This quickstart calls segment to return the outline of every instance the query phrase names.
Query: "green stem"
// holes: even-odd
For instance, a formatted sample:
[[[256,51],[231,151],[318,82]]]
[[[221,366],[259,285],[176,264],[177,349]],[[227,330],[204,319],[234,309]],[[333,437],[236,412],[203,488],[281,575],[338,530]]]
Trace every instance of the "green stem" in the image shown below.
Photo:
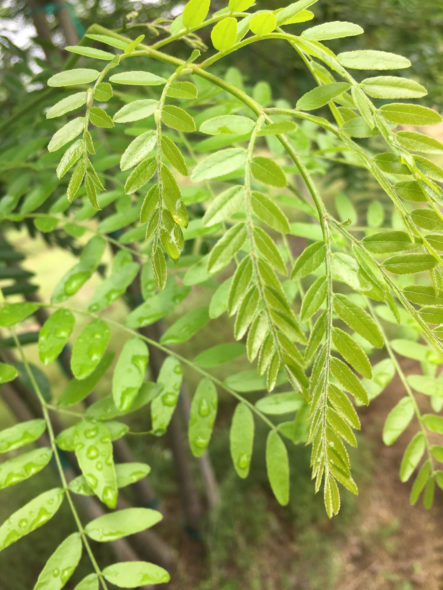
[[[44,419],[46,423],[51,446],[54,456],[59,476],[75,522],[92,565],[100,581],[103,590],[108,590],[107,584],[99,567],[91,548],[82,523],[72,498],[70,492],[58,452],[57,446],[55,440],[55,436],[51,420],[48,411],[49,406],[46,402],[32,371],[13,327],[10,331],[22,361],[35,393],[40,403]]]
[[[396,356],[381,324],[375,312],[371,303],[367,297],[367,301],[368,307],[374,320],[383,336],[385,347],[399,377],[407,394],[413,405],[415,415],[419,424],[420,430],[424,436],[427,455],[431,468],[431,477],[433,477],[435,472],[435,464],[431,449],[431,444],[427,435],[425,424],[413,392],[407,381],[407,379]]]

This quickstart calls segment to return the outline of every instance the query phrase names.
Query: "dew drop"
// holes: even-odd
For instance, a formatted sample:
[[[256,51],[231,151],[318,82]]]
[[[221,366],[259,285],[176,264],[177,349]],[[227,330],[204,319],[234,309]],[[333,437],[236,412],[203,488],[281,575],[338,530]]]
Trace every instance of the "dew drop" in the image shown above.
[[[102,471],[103,467],[103,463],[101,461],[97,461],[95,466],[98,471]]]
[[[77,292],[80,288],[86,281],[89,277],[89,273],[84,271],[73,274],[65,283],[64,290],[66,295],[71,295]]]
[[[70,334],[68,330],[61,328],[57,330],[56,331],[55,333],[57,337],[61,339],[65,339],[68,338]]]
[[[177,400],[177,395],[173,393],[164,393],[161,398],[164,405],[171,407],[175,407]]]
[[[198,412],[201,417],[205,417],[209,415],[210,413],[210,407],[207,401],[208,400],[202,399],[199,404],[198,408]]]
[[[237,461],[237,465],[239,469],[247,469],[250,463],[251,456],[246,453],[242,453],[239,457]]]
[[[99,454],[98,448],[94,446],[90,446],[87,450],[87,457],[92,460],[93,459],[97,458]]]
[[[60,570],[57,568],[55,568],[52,572],[53,577],[55,577],[56,578],[60,576]]]
[[[174,368],[174,372],[177,374],[182,374],[182,368],[180,364],[177,364]]]
[[[209,441],[207,440],[209,439],[200,436],[195,439],[194,443],[197,448],[204,449],[207,447]]]

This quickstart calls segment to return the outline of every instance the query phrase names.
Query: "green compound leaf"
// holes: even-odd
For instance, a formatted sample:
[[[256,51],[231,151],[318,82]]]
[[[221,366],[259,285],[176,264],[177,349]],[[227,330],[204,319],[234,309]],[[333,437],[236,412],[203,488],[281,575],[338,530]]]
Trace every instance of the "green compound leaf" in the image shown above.
[[[36,419],[17,424],[4,430],[0,431],[0,453],[11,451],[27,445],[38,439],[46,429],[46,422],[42,419]]]
[[[414,472],[422,458],[426,447],[426,439],[424,433],[418,432],[410,442],[404,453],[400,469],[400,478],[402,482],[408,481],[412,474]]]
[[[261,221],[282,234],[290,233],[290,229],[288,220],[286,216],[277,204],[263,193],[253,192],[251,196],[251,201],[253,212]]]
[[[62,157],[57,167],[56,172],[58,178],[61,179],[72,167],[79,159],[83,153],[84,149],[84,143],[82,139],[79,139],[72,144],[65,152]],[[38,219],[35,221],[39,221]]]
[[[338,316],[352,329],[374,346],[380,348],[383,346],[384,342],[383,336],[375,322],[366,311],[353,303],[344,295],[336,294],[334,297],[334,308]]]
[[[89,110],[89,114],[91,123],[97,127],[102,128],[110,128],[114,127],[113,119],[107,114],[105,110],[99,107],[91,107]]]
[[[304,296],[300,312],[300,317],[303,322],[316,313],[325,300],[327,293],[327,281],[326,277],[319,277],[310,287]]]
[[[163,107],[161,115],[162,122],[169,127],[179,131],[189,133],[194,132],[196,128],[194,120],[187,112],[179,107],[172,105],[167,105]]]
[[[232,17],[226,17],[215,25],[211,32],[211,38],[214,48],[222,52],[227,51],[233,47],[237,40],[237,20]]]
[[[199,131],[209,135],[217,135],[230,134],[241,135],[250,133],[255,125],[254,121],[248,117],[241,115],[222,115],[206,119],[200,126]]]
[[[437,260],[432,256],[428,254],[407,254],[405,255],[400,255],[392,257],[384,261],[384,267],[389,271],[396,274],[410,274],[432,269],[438,264]]]
[[[94,93],[94,97],[97,101],[102,102],[106,102],[111,99],[113,95],[113,91],[112,87],[109,83],[105,82],[100,82],[95,88]]]
[[[88,575],[75,586],[74,590],[99,590],[99,580],[97,574],[93,573]]]
[[[273,160],[269,158],[261,156],[255,156],[251,163],[251,171],[254,178],[267,185],[273,186],[281,188],[287,186],[287,181],[286,176],[282,168]]]
[[[112,75],[109,79],[110,82],[116,84],[128,85],[149,86],[153,86],[162,85],[166,83],[166,79],[149,72],[143,71],[128,71]]]
[[[49,462],[52,456],[52,450],[46,447],[35,449],[14,457],[0,464],[0,490],[20,482],[32,476],[42,470]]]
[[[33,590],[61,590],[72,575],[76,568],[80,560],[82,552],[82,543],[80,533],[73,533],[63,541],[49,558],[39,576]]]
[[[162,151],[164,155],[167,159],[181,175],[188,176],[188,169],[184,158],[180,150],[174,142],[163,134],[161,142]]]
[[[135,166],[152,152],[157,142],[157,134],[153,131],[149,130],[136,137],[128,146],[122,155],[120,161],[120,167],[123,172]]]
[[[330,363],[331,373],[343,387],[347,391],[353,395],[357,402],[365,405],[369,404],[368,394],[363,386],[355,375],[347,365],[339,359],[332,357]]]
[[[388,446],[393,444],[405,430],[411,421],[414,415],[414,405],[410,397],[403,397],[389,413],[386,419],[383,431],[383,442]]]
[[[93,372],[87,377],[81,380],[73,379],[69,382],[61,394],[58,400],[58,404],[63,407],[68,407],[80,402],[90,394],[100,381],[107,370],[111,365],[114,358],[114,353],[106,353],[103,357]]]
[[[24,320],[35,312],[39,307],[39,305],[34,303],[29,303],[16,303],[6,304],[0,308],[0,327],[10,327]]]
[[[411,490],[410,497],[410,504],[413,505],[416,503],[420,495],[427,483],[431,470],[430,462],[426,461],[422,466],[415,480]]]
[[[145,530],[155,525],[162,520],[163,516],[159,511],[146,508],[128,508],[101,516],[88,523],[85,528],[86,534],[92,539],[98,542],[110,542]]]
[[[59,309],[50,316],[41,329],[39,335],[38,347],[39,351],[39,357],[42,363],[46,365],[54,361],[62,351],[69,339],[75,324],[75,319],[73,315],[69,310]]]
[[[244,403],[239,403],[234,412],[230,429],[230,448],[231,456],[235,470],[239,476],[244,479],[248,476],[252,457],[254,434],[254,421],[252,413],[248,407]]]
[[[356,24],[345,21],[332,21],[306,29],[303,31],[301,36],[306,39],[313,41],[322,41],[359,35],[364,32],[363,28]]]
[[[350,84],[342,82],[335,82],[319,86],[307,92],[297,101],[296,108],[302,110],[308,111],[317,109],[325,105],[333,99],[342,94],[350,88]]]
[[[197,182],[222,177],[243,167],[246,160],[246,153],[244,149],[240,148],[227,148],[214,153],[205,158],[196,165],[192,174],[191,179],[193,182]]]
[[[364,70],[384,70],[408,68],[411,64],[407,58],[393,53],[375,50],[356,50],[354,51],[344,52],[337,55],[339,63],[346,68]]]
[[[79,68],[64,71],[54,75],[48,80],[48,86],[53,87],[60,87],[77,85],[82,84],[87,84],[95,81],[99,75],[99,70]]]
[[[443,143],[434,138],[420,133],[409,131],[398,131],[395,137],[402,146],[413,152],[428,153],[439,153],[443,151]],[[433,213],[432,211],[428,211],[429,213]]]
[[[443,417],[432,414],[424,414],[423,417],[423,421],[427,429],[428,429],[432,432],[439,434],[443,434]]]
[[[276,28],[277,24],[276,16],[273,12],[269,11],[261,11],[263,12],[256,13],[251,19],[249,23],[250,28],[253,33],[259,36],[266,35],[270,33]]]
[[[268,478],[273,492],[278,502],[282,505],[287,505],[289,501],[289,461],[286,447],[280,436],[272,429],[268,435],[266,445],[266,465]]]
[[[160,340],[160,343],[169,346],[179,344],[187,341],[191,338],[210,321],[207,307],[203,307],[193,310],[192,310],[180,318],[165,331]]]
[[[81,471],[88,484],[100,500],[109,508],[115,508],[117,502],[118,492],[116,476],[113,458],[113,452],[110,432],[106,425],[100,422],[88,419],[84,419],[77,424],[75,428],[75,452]]]
[[[137,588],[144,585],[166,583],[170,581],[170,576],[166,570],[158,566],[151,563],[139,561],[131,562],[120,562],[107,567],[103,571],[103,576],[109,582],[121,588]]]
[[[127,104],[117,111],[113,117],[113,121],[116,123],[125,123],[137,121],[148,117],[154,114],[158,106],[158,101],[151,99],[140,99]]]
[[[227,343],[225,344],[221,344],[211,347],[197,355],[194,359],[194,363],[204,369],[213,368],[232,361],[245,354],[245,346],[240,343]]]
[[[383,105],[380,110],[383,116],[387,121],[398,124],[415,125],[425,126],[439,123],[443,120],[440,114],[432,109],[420,105],[401,103],[393,103],[391,104]]]
[[[88,33],[84,36],[109,46],[119,49],[125,50],[129,45],[129,41],[123,40],[106,35],[94,34],[90,34]]]
[[[324,262],[326,255],[326,245],[322,242],[315,242],[304,250],[300,256],[296,259],[296,263],[291,274],[291,277],[297,277],[301,278],[313,272]]]
[[[11,365],[3,363],[0,362],[0,384],[3,384],[9,382],[13,380],[18,376],[18,372],[16,368]]]
[[[74,376],[79,380],[84,379],[90,375],[96,368],[105,353],[110,337],[110,330],[107,324],[101,319],[96,319],[91,322],[82,330],[73,346],[71,360],[71,368]]]
[[[217,391],[212,381],[206,378],[201,380],[193,397],[191,406],[188,433],[188,437],[191,450],[194,456],[199,457],[204,453],[209,444],[212,433],[217,411],[218,400]]]
[[[372,378],[372,370],[370,362],[365,352],[355,340],[349,334],[338,328],[334,328],[332,335],[332,340],[338,351],[347,362],[364,377],[368,378]]]
[[[277,24],[280,26],[286,24],[290,24],[300,22],[304,22],[313,18],[313,13],[305,9],[314,4],[319,0],[298,0],[300,1],[294,2],[278,11],[276,15],[277,19]]]
[[[212,226],[229,218],[241,208],[244,198],[244,188],[239,186],[234,186],[219,194],[212,202],[209,206],[202,220],[205,226]]]
[[[221,270],[230,263],[235,255],[245,242],[247,235],[246,227],[242,222],[229,229],[221,239],[217,243],[212,250],[208,262],[208,269],[211,273],[215,273]]]
[[[431,376],[425,375],[409,375],[407,378],[408,383],[417,391],[423,394],[431,396],[439,397],[443,397],[443,377],[436,378]]]
[[[228,7],[231,13],[232,12],[241,12],[245,11],[249,8],[255,4],[256,0],[229,0],[229,4]]]
[[[303,406],[304,402],[300,394],[296,392],[285,392],[283,393],[277,393],[263,397],[256,402],[257,409],[266,414],[271,415],[278,415],[296,412]]]
[[[410,239],[407,233],[402,231],[389,231],[385,232],[380,232],[366,236],[363,240],[363,245],[370,251],[377,254],[384,253],[401,252],[407,249],[411,249],[416,247],[414,243]]]
[[[94,236],[84,247],[80,255],[80,260],[64,275],[55,288],[51,298],[52,302],[59,303],[65,300],[76,293],[92,275],[98,266],[105,251],[106,241],[100,236]]]
[[[140,267],[138,263],[132,261],[131,256],[126,252],[120,251],[114,257],[111,274],[97,287],[89,305],[89,310],[95,312],[104,309],[126,292],[127,289],[132,283],[138,273]]]
[[[161,393],[152,400],[151,407],[152,430],[154,434],[160,436],[165,433],[176,407],[178,401],[182,380],[182,368],[178,360],[172,357],[168,357],[164,362],[161,368],[157,382],[162,388]]]
[[[427,93],[426,89],[416,81],[404,78],[392,76],[379,76],[375,77],[367,78],[360,83],[367,95],[373,98],[388,99],[395,99],[400,98],[404,99],[413,98],[419,98],[425,96]]]
[[[171,83],[167,90],[167,95],[168,97],[192,100],[198,97],[198,89],[196,85],[191,82],[187,81],[178,81]]]
[[[126,342],[119,357],[113,374],[112,391],[114,402],[117,408],[125,412],[131,407],[145,378],[149,354],[148,348],[144,341],[139,338],[135,337]]]
[[[46,114],[46,118],[49,119],[55,118],[61,116],[79,108],[86,104],[87,94],[84,90],[70,95],[62,99],[55,104],[48,110]]]
[[[83,117],[77,117],[67,123],[54,134],[49,143],[47,148],[49,152],[57,151],[67,143],[68,143],[74,139],[84,130],[85,118]]]
[[[65,49],[68,52],[92,58],[106,61],[110,61],[114,59],[115,55],[109,52],[95,48],[88,47],[76,45],[74,46],[66,46]]]
[[[151,469],[149,465],[142,463],[131,462],[131,463],[116,464],[115,466],[117,481],[117,487],[120,488],[126,487],[146,477],[149,473]],[[73,492],[82,495],[86,495],[91,496],[95,494],[90,487],[85,478],[81,475],[71,480],[68,487]]]
[[[210,0],[190,0],[185,6],[182,17],[183,19],[183,25],[188,29],[194,28],[199,26],[206,18],[208,14],[210,5]]]
[[[0,551],[4,549],[21,538],[43,525],[52,518],[60,506],[64,497],[64,492],[62,488],[55,488],[41,494],[26,504],[10,516],[0,527]]]

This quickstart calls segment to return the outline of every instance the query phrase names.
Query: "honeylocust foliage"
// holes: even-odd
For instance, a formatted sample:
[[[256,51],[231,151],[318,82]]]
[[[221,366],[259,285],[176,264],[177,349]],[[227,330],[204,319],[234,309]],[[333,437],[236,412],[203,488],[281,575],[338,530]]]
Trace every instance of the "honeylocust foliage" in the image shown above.
[[[178,18],[167,24],[162,37],[151,44],[93,25],[78,46],[66,47],[75,66],[50,76],[51,100],[46,111],[49,159],[38,136],[14,156],[14,162],[42,162],[18,178],[4,153],[0,176],[8,188],[0,208],[3,224],[27,222],[40,234],[64,235],[77,245],[78,262],[62,272],[49,302],[9,301],[9,294],[24,294],[12,269],[4,265],[2,277],[13,280],[0,309],[0,326],[19,352],[26,377],[42,407],[43,418],[21,423],[0,432],[0,452],[19,451],[0,466],[0,487],[14,485],[42,470],[53,456],[60,472],[61,487],[46,491],[12,514],[0,527],[0,550],[46,523],[67,499],[77,521],[75,494],[95,495],[107,508],[115,509],[120,488],[147,475],[147,464],[114,464],[113,442],[128,432],[122,416],[137,410],[144,412],[151,435],[164,435],[177,407],[185,367],[200,378],[191,403],[188,433],[190,450],[198,458],[210,447],[220,394],[230,394],[236,401],[230,429],[230,452],[236,474],[245,479],[250,470],[257,421],[268,427],[264,459],[272,492],[281,505],[290,501],[288,448],[294,444],[310,444],[313,488],[322,493],[328,516],[339,513],[342,493],[358,493],[347,448],[357,446],[358,407],[372,402],[397,373],[404,395],[387,415],[382,437],[391,446],[407,428],[409,440],[399,469],[401,481],[413,480],[411,504],[423,494],[424,506],[431,507],[436,486],[442,489],[443,382],[438,370],[443,357],[443,307],[441,186],[443,145],[421,128],[443,121],[437,111],[413,102],[427,93],[423,86],[403,73],[411,63],[403,56],[371,49],[333,53],[327,41],[363,34],[358,24],[337,21],[312,25],[316,0],[299,0],[277,11],[255,10],[254,1],[230,0],[226,8],[211,14],[209,1],[190,0]],[[108,582],[124,588],[169,581],[168,573],[156,565],[143,562],[114,563],[102,569],[93,556],[89,540],[107,542],[155,525],[162,515],[144,507],[107,513],[74,532],[53,550],[34,587],[62,588],[76,568],[84,549],[91,558],[91,573],[77,588],[105,588]],[[251,89],[241,72],[231,68],[223,78],[212,72],[225,56],[257,42],[271,44],[277,40],[287,42],[312,76],[312,89],[288,103],[274,98],[266,80]],[[22,323],[42,308],[50,312],[37,337],[41,364],[53,364],[69,343],[72,379],[53,401],[25,356]],[[379,185],[379,201],[368,194],[366,210],[338,190],[333,203],[323,197],[322,177],[336,161],[367,172]],[[232,340],[202,350],[193,360],[176,349],[221,317],[232,326]],[[55,436],[48,407],[62,413],[88,397],[106,373],[113,376],[110,394],[77,413],[73,424]],[[121,323],[110,319],[105,310],[128,292],[136,280],[142,298]],[[83,309],[71,309],[69,300],[100,270],[102,280]],[[67,483],[59,458],[60,449],[75,455],[82,476]],[[245,356],[251,369],[219,379],[213,369]],[[156,348],[167,354],[157,380],[148,380],[149,357]],[[169,326],[158,341],[140,330],[167,317]],[[179,40],[189,47],[189,58],[183,61],[168,52],[170,42]],[[0,381],[6,384],[17,377],[15,366],[0,363]],[[107,348],[113,333],[124,335],[115,363]],[[413,374],[403,373],[403,358],[417,360]],[[198,36],[201,30],[209,31],[212,46],[206,47]],[[21,449],[41,439],[45,444],[35,449]],[[195,296],[195,289],[206,292],[205,302]],[[187,313],[175,312],[185,300]]]

